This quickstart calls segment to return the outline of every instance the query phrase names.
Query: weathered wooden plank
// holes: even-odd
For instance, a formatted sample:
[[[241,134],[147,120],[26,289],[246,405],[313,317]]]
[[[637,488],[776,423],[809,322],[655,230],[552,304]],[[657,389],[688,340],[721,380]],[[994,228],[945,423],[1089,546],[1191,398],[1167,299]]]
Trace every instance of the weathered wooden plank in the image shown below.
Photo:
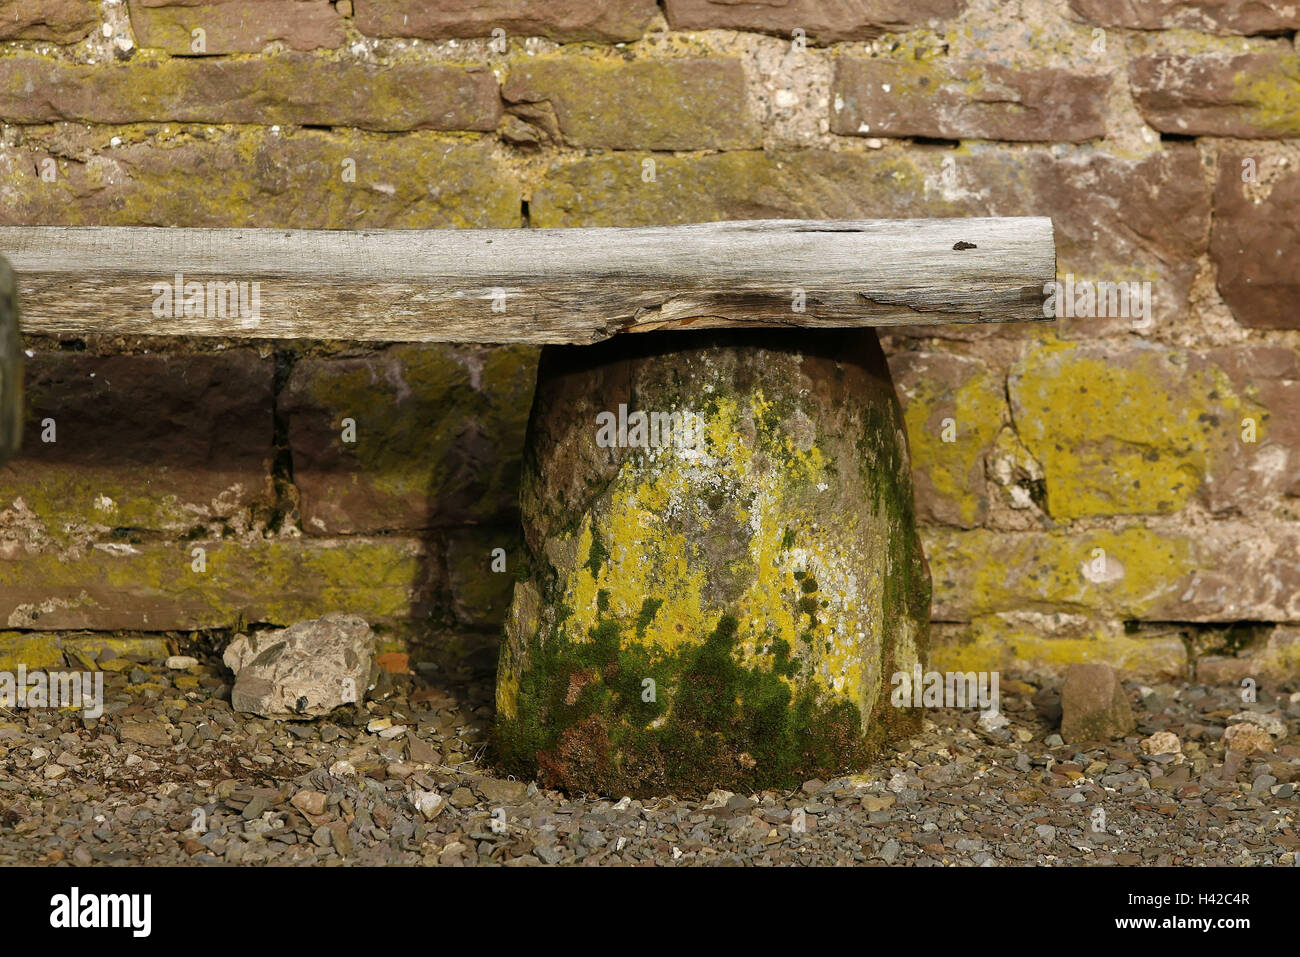
[[[670,227],[526,230],[348,231],[106,227],[0,227],[0,253],[10,256],[22,288],[25,330],[44,333],[233,336],[399,341],[586,343],[625,331],[746,325],[863,326],[1043,319],[1044,286],[1056,276],[1052,223],[1047,218],[978,218],[937,220],[807,221],[746,221]]]
[[[18,303],[13,272],[4,258],[0,256],[0,464],[16,454],[20,446],[23,422],[22,409],[22,351],[19,330]]]

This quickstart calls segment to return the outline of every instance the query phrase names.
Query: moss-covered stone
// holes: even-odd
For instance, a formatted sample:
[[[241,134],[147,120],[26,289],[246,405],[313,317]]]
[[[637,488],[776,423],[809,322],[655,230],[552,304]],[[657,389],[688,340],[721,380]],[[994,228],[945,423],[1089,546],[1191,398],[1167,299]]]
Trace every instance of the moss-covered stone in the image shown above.
[[[1006,140],[1080,142],[1104,136],[1107,129],[1102,109],[1111,80],[1107,76],[1053,68],[1015,69],[985,60],[955,61],[947,55],[923,61],[903,54],[885,57],[837,59],[832,91],[831,130],[837,134],[887,137],[918,136],[957,139],[969,138]]]
[[[1044,533],[999,533],[987,530],[957,531],[933,527],[923,531],[935,585],[935,618],[947,621],[961,621],[1014,609],[1053,611],[1098,611],[1115,618],[1140,618],[1168,610],[1186,586],[1189,573],[1201,566],[1192,539],[1136,525],[1117,530],[1060,530]]]
[[[156,635],[99,633],[62,635],[59,639],[61,646],[67,655],[74,656],[81,661],[97,662],[102,658],[118,657],[127,658],[141,658],[160,662],[169,656],[170,650],[167,639]]]
[[[948,353],[904,352],[890,359],[890,368],[897,383],[907,425],[916,486],[918,514],[921,519],[968,527],[981,524],[989,511],[984,481],[985,462],[1007,417],[1004,381],[982,361]]]
[[[734,58],[698,58],[632,62],[579,59],[570,55],[528,59],[513,67],[501,93],[508,103],[529,104],[523,111],[525,118],[539,116],[530,104],[549,103],[542,126],[552,126],[563,142],[571,146],[653,150],[750,149],[761,146],[762,130],[749,109],[742,62]]]
[[[246,621],[286,625],[333,610],[356,614],[370,621],[402,620],[425,612],[429,583],[437,568],[420,543],[395,537],[380,539],[235,541],[200,541],[139,545],[103,545],[76,554],[42,553],[0,562],[0,617],[11,627],[55,630],[78,629],[152,631],[234,627]]]
[[[247,127],[164,128],[143,124],[114,129],[122,145],[100,148],[79,162],[46,153],[38,147],[0,149],[0,191],[7,199],[0,209],[0,223],[7,225],[125,225],[296,228],[509,228],[520,223],[520,190],[513,176],[485,141],[424,132],[396,135],[365,134],[356,131],[286,130],[278,133]],[[57,179],[48,183],[32,175],[32,169],[49,157],[56,162]]]
[[[431,130],[486,131],[495,130],[502,111],[496,79],[486,68],[410,59],[378,65],[333,57],[294,53],[271,56],[218,59],[179,57],[160,59],[138,56],[125,63],[74,64],[25,52],[0,59],[0,114],[13,123],[43,123],[73,120],[94,123],[191,122],[225,124],[288,124],[347,127],[383,131]]]
[[[915,533],[906,441],[886,365],[872,332],[801,332],[625,336],[597,346],[544,350],[526,450],[522,503],[531,575],[517,587],[506,630],[498,684],[497,752],[504,767],[568,789],[637,794],[783,786],[858,766],[886,736],[910,725],[914,716],[893,708],[881,690],[889,676],[924,657],[928,630],[929,578]],[[605,447],[597,442],[598,413],[617,413],[621,403],[631,412],[696,413],[704,423],[693,446]]]
[[[1229,55],[1218,52],[1158,54],[1135,58],[1130,67],[1130,85],[1144,120],[1159,131],[1191,136],[1205,135],[1248,138],[1267,137],[1292,137],[1300,134],[1300,58],[1289,52],[1264,51]]]
[[[19,666],[23,666],[29,671],[58,669],[64,667],[65,661],[61,643],[57,638],[37,633],[8,631],[0,633],[0,672],[16,673]]]
[[[1200,489],[1217,457],[1239,455],[1238,424],[1247,411],[1259,416],[1257,406],[1243,404],[1235,395],[1226,376],[1210,364],[1182,351],[1136,343],[1118,356],[1108,345],[1048,343],[1032,350],[1010,373],[1008,389],[1019,436],[1044,469],[1047,510],[1059,520],[1098,515],[1161,514],[1180,511]]]
[[[1107,663],[1130,678],[1151,681],[1181,680],[1188,675],[1189,665],[1186,648],[1177,636],[1135,637],[1099,623],[1082,635],[1050,636],[1012,625],[996,615],[981,617],[970,623],[962,640],[933,645],[930,667],[936,671],[1022,673],[1027,671],[1063,674],[1070,664],[1092,662]]]
[[[193,30],[201,27],[205,32],[204,54],[259,53],[271,41],[280,40],[295,51],[340,47],[345,39],[343,20],[335,6],[327,0],[220,0],[207,3],[128,0],[132,30],[142,48],[156,47],[178,56],[194,56]]]

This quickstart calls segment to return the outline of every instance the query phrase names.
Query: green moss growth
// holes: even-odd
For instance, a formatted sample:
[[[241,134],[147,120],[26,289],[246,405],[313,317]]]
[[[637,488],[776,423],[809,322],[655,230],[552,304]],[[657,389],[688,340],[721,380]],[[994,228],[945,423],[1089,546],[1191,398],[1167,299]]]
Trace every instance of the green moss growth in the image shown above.
[[[850,701],[819,704],[808,690],[796,695],[784,678],[797,670],[787,641],[775,639],[772,667],[744,667],[736,655],[738,625],[734,617],[722,614],[711,633],[671,654],[658,657],[641,645],[621,643],[619,623],[607,618],[591,631],[587,642],[567,642],[557,633],[534,650],[541,657],[520,677],[518,718],[497,723],[494,748],[504,770],[575,790],[611,794],[696,793],[702,781],[737,791],[796,786],[808,777],[833,775],[866,763],[878,736],[861,734],[862,716]]]

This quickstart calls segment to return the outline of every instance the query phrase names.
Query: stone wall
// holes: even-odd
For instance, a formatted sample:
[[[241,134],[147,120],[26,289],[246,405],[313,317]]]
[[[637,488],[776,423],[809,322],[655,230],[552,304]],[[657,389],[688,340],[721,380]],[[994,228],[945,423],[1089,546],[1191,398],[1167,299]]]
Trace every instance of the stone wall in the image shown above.
[[[1063,305],[1089,282],[1149,282],[1150,313],[1098,315],[1082,301],[1055,325],[902,329],[885,338],[910,431],[923,533],[934,576],[939,667],[1014,667],[1100,658],[1146,677],[1300,675],[1300,65],[1297,3],[1202,0],[792,0],[788,2],[497,0],[0,0],[0,224],[444,228],[663,224],[766,217],[1052,216],[1057,230]],[[173,639],[346,609],[376,621],[395,642],[416,632],[493,631],[512,589],[516,482],[536,356],[531,349],[30,337],[26,451],[0,475],[0,660],[124,637]],[[506,572],[492,571],[494,548],[507,550]]]

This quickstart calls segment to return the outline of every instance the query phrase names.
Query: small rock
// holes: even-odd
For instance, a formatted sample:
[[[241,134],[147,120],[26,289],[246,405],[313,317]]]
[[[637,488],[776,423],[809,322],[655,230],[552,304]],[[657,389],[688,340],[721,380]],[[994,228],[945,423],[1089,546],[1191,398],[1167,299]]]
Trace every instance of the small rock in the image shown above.
[[[1281,718],[1275,715],[1251,711],[1244,711],[1228,718],[1227,724],[1231,725],[1243,723],[1253,724],[1280,740],[1286,737],[1288,733],[1286,722]]]
[[[1147,755],[1176,754],[1181,753],[1181,743],[1178,736],[1168,731],[1159,731],[1141,741],[1141,748]]]
[[[1061,695],[1062,717],[1061,733],[1064,740],[1072,744],[1080,742],[1099,742],[1123,736],[1132,730],[1135,724],[1128,698],[1114,670],[1108,665],[1098,663],[1072,664],[1067,672]]]
[[[879,853],[878,856],[888,864],[892,864],[902,849],[897,840],[891,838],[884,844]]]
[[[433,791],[416,790],[412,792],[410,799],[414,807],[425,819],[430,821],[437,817],[446,807],[446,801],[441,795]]]
[[[414,734],[407,734],[407,755],[410,762],[419,764],[438,765],[442,763],[442,754]]]
[[[334,777],[340,777],[355,776],[357,772],[356,768],[349,761],[341,760],[333,763],[329,769],[329,774]]]
[[[360,703],[369,689],[374,665],[375,637],[368,624],[358,616],[332,613],[317,619],[299,622],[286,629],[249,636],[238,635],[226,649],[222,659],[237,677],[230,695],[233,710],[271,717],[321,716],[343,705]]]
[[[992,732],[1003,728],[1011,723],[999,710],[991,709],[981,713],[978,722],[978,726],[983,730],[987,732]]]
[[[132,722],[123,724],[119,731],[119,739],[152,747],[170,747],[172,743],[171,736],[166,726],[157,722]]]
[[[198,666],[198,660],[192,656],[180,655],[175,655],[167,658],[165,663],[167,668],[173,670],[187,670]]]
[[[861,800],[861,806],[865,810],[872,813],[886,810],[894,805],[896,799],[891,795],[866,795]]]
[[[319,816],[325,812],[327,798],[325,794],[309,790],[301,790],[294,795],[290,802],[296,808],[311,816]]]
[[[269,805],[267,799],[259,795],[253,797],[243,809],[241,812],[241,816],[244,821],[251,821],[259,818]]]
[[[475,782],[475,787],[485,800],[493,804],[515,804],[523,800],[527,790],[526,782],[501,780],[492,778],[483,778]]]
[[[1224,731],[1223,741],[1228,750],[1243,753],[1248,753],[1252,751],[1272,752],[1274,748],[1272,736],[1261,727],[1253,723],[1244,722],[1237,724],[1231,725]]]

